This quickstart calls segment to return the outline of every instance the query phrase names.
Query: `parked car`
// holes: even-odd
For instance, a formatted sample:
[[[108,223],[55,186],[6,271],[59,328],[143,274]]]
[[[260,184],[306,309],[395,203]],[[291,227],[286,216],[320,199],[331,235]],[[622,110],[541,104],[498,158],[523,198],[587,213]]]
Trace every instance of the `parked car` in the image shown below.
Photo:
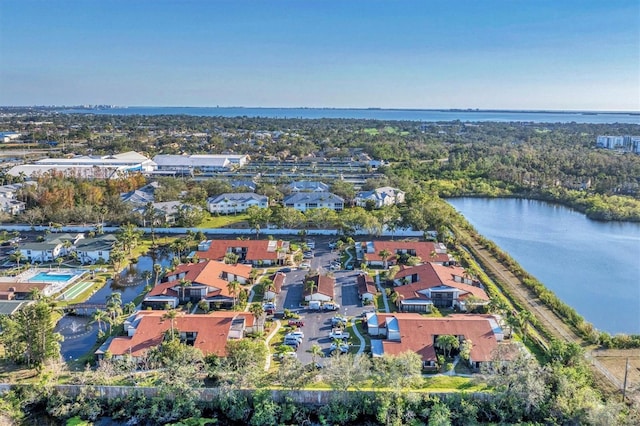
[[[287,345],[292,345],[290,344],[296,345],[296,346],[300,344],[302,340],[301,338],[297,338],[294,336],[290,336],[285,338],[283,342],[283,343]]]
[[[338,304],[330,302],[322,304],[322,309],[324,310],[328,310],[332,311],[339,310],[340,308],[340,306]]]
[[[263,309],[267,310],[268,309],[275,309],[275,303],[271,302],[265,302],[267,303],[263,303]]]
[[[335,342],[330,345],[330,351],[332,352],[336,352],[334,351],[338,350],[342,353],[347,353],[349,350],[349,345],[345,343],[342,343],[338,345]]]
[[[334,326],[340,323],[345,324],[347,324],[348,320],[346,317],[340,316],[335,316],[331,318],[331,325]]]
[[[329,337],[332,339],[340,339],[345,340],[349,338],[350,334],[340,329],[335,329],[330,333]]]
[[[297,350],[299,346],[299,344],[300,343],[291,341],[292,342],[285,342],[284,344],[291,347],[295,350]]]
[[[287,336],[292,335],[290,336],[295,336],[301,338],[301,339],[304,338],[304,334],[301,330],[297,329],[287,334]]]
[[[310,262],[304,262],[299,265],[300,270],[301,269],[310,269],[311,265],[310,266]]]
[[[329,248],[333,249],[336,248],[337,244],[336,242],[331,242],[328,244]]]
[[[289,267],[284,267],[280,269],[279,272],[288,273],[292,271],[293,270]]]
[[[288,325],[291,326],[299,327],[303,327],[304,325],[303,321],[299,320],[293,320],[293,319],[288,321]]]

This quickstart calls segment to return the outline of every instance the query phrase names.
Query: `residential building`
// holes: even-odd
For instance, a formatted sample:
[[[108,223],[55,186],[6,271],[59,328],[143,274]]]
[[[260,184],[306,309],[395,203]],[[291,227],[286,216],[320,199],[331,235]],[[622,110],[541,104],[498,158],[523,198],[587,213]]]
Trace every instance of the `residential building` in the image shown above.
[[[297,210],[304,212],[311,209],[318,208],[328,208],[337,211],[343,210],[344,206],[344,199],[332,193],[326,192],[296,192],[284,198],[284,205],[287,207],[291,207]]]
[[[622,136],[618,135],[614,136],[608,135],[601,135],[597,137],[596,146],[601,148],[610,149],[616,149],[636,153],[640,153],[640,136],[626,135]]]
[[[271,278],[273,284],[270,288],[265,288],[264,293],[264,299],[268,301],[274,300],[281,291],[283,285],[286,279],[286,274],[282,272],[276,272]]]
[[[46,262],[50,262],[61,256],[65,256],[72,252],[76,243],[85,236],[82,234],[51,234],[46,236],[44,241],[40,242],[19,242],[18,249],[26,260],[32,263],[36,262],[41,263]]]
[[[241,188],[245,188],[254,193],[257,187],[256,183],[252,180],[231,180],[230,183],[232,188],[235,189]]]
[[[289,184],[289,188],[291,192],[328,192],[330,188],[327,184],[317,181],[296,181]]]
[[[17,215],[25,210],[26,204],[23,202],[17,199],[18,195],[24,184],[20,183],[12,184],[4,185],[0,186],[0,212],[7,213],[11,215]]]
[[[227,193],[221,194],[216,197],[212,197],[207,200],[208,211],[212,213],[222,214],[239,213],[244,212],[251,206],[256,206],[262,208],[268,208],[268,197],[250,192],[244,193]]]
[[[369,266],[385,266],[385,261],[387,266],[396,264],[404,258],[412,257],[418,258],[423,262],[440,263],[438,264],[449,265],[455,263],[455,259],[447,253],[445,244],[435,242],[401,241],[367,241],[361,243],[356,247],[358,260],[364,262]],[[383,259],[379,254],[385,251],[389,252],[389,258]]]
[[[120,195],[121,200],[127,203],[138,205],[145,205],[150,202],[155,202],[155,191],[160,186],[158,182],[152,182],[136,190],[131,191]]]
[[[146,311],[142,310],[135,313],[125,321],[124,326],[127,336],[116,337],[111,340],[104,350],[100,350],[95,354],[100,358],[108,351],[114,358],[119,359],[125,356],[130,356],[135,359],[143,356],[151,349],[161,344],[164,340],[166,332],[172,329],[177,330],[181,341],[200,350],[204,356],[210,355],[225,356],[227,341],[244,338],[245,333],[253,329],[255,320],[252,314],[245,312],[212,312],[208,314],[187,314],[180,311],[173,320],[162,318],[167,311]]]
[[[24,211],[26,207],[26,205],[24,202],[13,199],[9,199],[0,197],[0,211],[14,216]]]
[[[23,174],[28,178],[44,175],[48,173],[56,173],[71,177],[90,179],[115,179],[133,173],[149,173],[155,169],[155,163],[143,155],[133,151],[124,153],[99,157],[85,156],[80,156],[69,158],[49,158],[40,160],[32,164],[18,165],[10,169],[7,173],[13,176],[19,176]]]
[[[84,264],[108,263],[110,259],[110,254],[117,242],[117,237],[113,234],[105,234],[90,238],[83,238],[76,242],[75,247],[75,251],[80,262]]]
[[[312,277],[306,278],[303,284],[304,289],[303,294],[305,301],[315,301],[328,302],[333,300],[334,296],[335,278],[325,275],[316,275]],[[313,288],[306,283],[309,281],[313,282]]]
[[[249,263],[256,266],[283,265],[289,252],[289,242],[280,240],[209,240],[200,244],[199,243],[197,255],[199,259],[207,259],[223,261],[228,253],[237,254],[239,263]]]
[[[250,158],[248,155],[239,155],[224,154],[220,155],[156,155],[153,160],[157,166],[157,168],[154,174],[165,174],[188,176],[212,176],[219,173],[229,171],[246,165]]]
[[[368,301],[372,301],[377,294],[377,289],[372,277],[367,274],[362,273],[357,276],[358,291],[359,297],[363,302]]]
[[[469,366],[476,371],[480,369],[482,364],[493,360],[498,345],[503,344],[504,335],[497,318],[490,315],[452,315],[440,318],[425,317],[418,314],[402,313],[385,314],[381,313],[366,313],[366,327],[370,336],[383,339],[380,343],[372,338],[372,348],[378,348],[374,351],[373,356],[396,355],[409,351],[417,353],[422,359],[424,368],[435,369],[437,364],[436,342],[438,337],[444,335],[451,335],[457,337],[461,344],[466,341],[470,341],[472,346],[470,353]]]
[[[40,283],[20,282],[22,281],[14,282],[0,281],[0,300],[26,300],[30,298],[32,291],[36,290],[48,297],[51,293],[49,283]]]
[[[204,299],[209,305],[210,309],[231,308],[237,299],[238,294],[233,294],[229,291],[228,284],[233,281],[237,281],[241,285],[246,284],[250,278],[251,266],[240,264],[226,264],[222,262],[208,260],[198,263],[179,265],[176,269],[167,273],[160,284],[153,288],[144,299],[142,303],[142,308],[164,309],[167,304],[174,309],[179,303],[191,302],[195,304]]]
[[[394,278],[394,290],[397,294],[397,305],[399,310],[403,312],[430,312],[432,306],[439,308],[456,308],[464,312],[472,305],[481,305],[489,303],[489,298],[479,282],[467,274],[463,268],[455,266],[445,266],[433,263],[427,263],[412,267],[402,267]]]
[[[369,191],[358,192],[354,200],[357,206],[364,207],[371,205],[375,208],[380,208],[387,206],[404,203],[405,199],[405,192],[398,189],[386,186]]]

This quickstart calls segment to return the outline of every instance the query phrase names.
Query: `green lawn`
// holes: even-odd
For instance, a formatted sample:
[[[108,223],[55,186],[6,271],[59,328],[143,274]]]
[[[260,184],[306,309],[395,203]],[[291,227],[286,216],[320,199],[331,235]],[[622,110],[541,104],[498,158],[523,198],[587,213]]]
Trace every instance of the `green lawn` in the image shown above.
[[[245,222],[249,217],[245,214],[240,214],[236,215],[226,215],[214,216],[210,215],[203,220],[198,226],[198,228],[220,228],[232,225],[238,225],[242,222]]]

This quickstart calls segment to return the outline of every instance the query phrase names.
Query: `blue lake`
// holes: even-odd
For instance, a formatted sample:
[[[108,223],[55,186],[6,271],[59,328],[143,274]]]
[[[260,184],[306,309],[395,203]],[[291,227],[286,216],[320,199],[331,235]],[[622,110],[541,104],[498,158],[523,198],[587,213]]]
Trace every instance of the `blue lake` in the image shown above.
[[[452,205],[483,235],[496,243],[530,273],[597,328],[612,333],[640,334],[640,223],[592,221],[580,213],[565,207],[533,200],[472,198],[457,198],[446,200]]]
[[[592,123],[596,124],[613,123],[621,123],[636,124],[640,123],[640,113],[608,112],[548,111],[510,111],[407,109],[359,109],[337,108],[263,108],[241,107],[155,107],[133,106],[104,109],[63,109],[58,111],[64,113],[123,115],[179,115],[221,117],[252,117],[318,119],[326,118],[349,119],[386,120],[436,122],[454,121],[458,120],[466,122],[525,122],[548,123]]]

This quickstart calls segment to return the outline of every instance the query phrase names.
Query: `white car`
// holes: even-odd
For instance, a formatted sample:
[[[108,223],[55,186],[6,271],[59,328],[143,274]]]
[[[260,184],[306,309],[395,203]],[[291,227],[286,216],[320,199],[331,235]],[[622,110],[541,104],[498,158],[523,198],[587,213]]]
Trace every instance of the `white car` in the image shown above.
[[[349,345],[345,343],[342,343],[338,345],[335,342],[331,344],[330,349],[331,352],[338,350],[342,353],[347,353],[349,350]]]
[[[340,309],[340,306],[337,304],[329,302],[322,305],[323,310],[326,310],[335,311]]]
[[[330,333],[329,338],[334,339],[338,339],[345,340],[349,338],[350,334],[349,333],[339,329],[335,329],[337,330],[334,330]]]
[[[304,338],[304,334],[301,330],[297,329],[297,330],[291,332],[286,335],[289,336],[295,336],[300,338]]]

